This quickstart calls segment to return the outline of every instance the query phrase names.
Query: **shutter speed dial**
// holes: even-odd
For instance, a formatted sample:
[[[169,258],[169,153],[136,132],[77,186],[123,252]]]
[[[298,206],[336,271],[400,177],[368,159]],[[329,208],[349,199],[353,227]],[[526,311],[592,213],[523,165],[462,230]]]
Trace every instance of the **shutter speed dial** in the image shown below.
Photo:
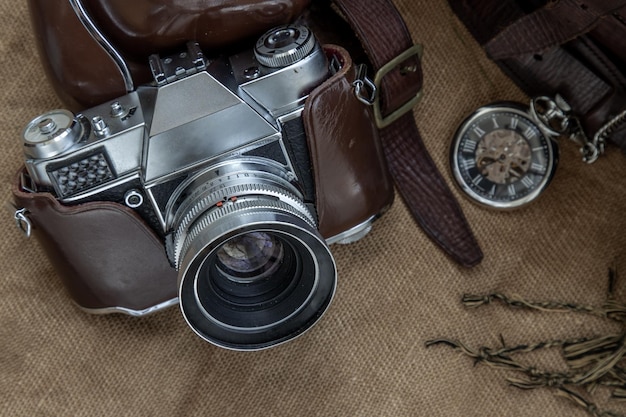
[[[271,30],[262,35],[256,43],[254,51],[256,59],[263,65],[272,68],[278,68],[287,66],[299,61],[311,53],[317,44],[314,36],[310,30],[306,27],[301,25],[286,25]]]

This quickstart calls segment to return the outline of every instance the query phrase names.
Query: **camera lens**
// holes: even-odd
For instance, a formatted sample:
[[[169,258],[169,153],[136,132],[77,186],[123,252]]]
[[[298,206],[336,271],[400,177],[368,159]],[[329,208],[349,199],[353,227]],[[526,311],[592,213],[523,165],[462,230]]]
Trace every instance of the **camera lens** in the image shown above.
[[[180,285],[180,301],[183,314],[191,328],[202,338],[219,346],[239,350],[256,350],[272,346],[295,338],[312,326],[329,306],[336,284],[336,273],[333,259],[324,242],[315,234],[302,228],[296,219],[276,213],[270,215],[258,212],[260,222],[250,225],[239,224],[223,237],[209,238],[215,242],[210,243],[191,256],[191,260],[184,263],[184,270]]]
[[[300,335],[314,325],[327,309],[333,297],[336,285],[336,269],[330,250],[318,232],[312,216],[285,177],[248,168],[236,168],[237,163],[210,170],[189,185],[182,195],[183,202],[179,204],[175,223],[177,227],[170,248],[179,270],[179,302],[184,318],[195,333],[205,340],[222,347],[238,350],[258,350],[288,341]],[[237,193],[237,198],[223,199],[233,193]],[[218,204],[213,203],[220,195]]]

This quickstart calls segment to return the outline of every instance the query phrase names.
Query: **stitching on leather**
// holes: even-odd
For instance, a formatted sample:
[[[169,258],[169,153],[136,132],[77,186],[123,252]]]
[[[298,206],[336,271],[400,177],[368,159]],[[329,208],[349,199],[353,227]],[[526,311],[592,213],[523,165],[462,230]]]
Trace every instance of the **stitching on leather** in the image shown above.
[[[621,80],[621,74],[615,67],[611,61],[607,59],[607,57],[602,54],[598,53],[598,49],[592,46],[589,40],[584,37],[580,37],[580,44],[589,51],[604,68],[608,73],[609,79],[609,83],[611,86],[619,88],[624,86],[624,84]],[[591,72],[595,74],[595,70]]]

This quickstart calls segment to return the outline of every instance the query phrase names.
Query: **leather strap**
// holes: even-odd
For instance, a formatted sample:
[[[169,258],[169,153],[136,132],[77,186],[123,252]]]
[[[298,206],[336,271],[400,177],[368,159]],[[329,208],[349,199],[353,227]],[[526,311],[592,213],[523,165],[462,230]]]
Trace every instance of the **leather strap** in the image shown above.
[[[416,221],[430,238],[438,244],[457,262],[466,267],[477,265],[482,260],[483,254],[459,205],[424,145],[416,125],[413,113],[409,111],[394,122],[380,130],[384,151],[393,177],[399,191]],[[411,48],[414,44],[402,17],[390,0],[334,0],[334,3],[352,27],[360,41],[375,71],[379,71],[389,62]],[[381,80],[379,92],[381,102],[380,106],[383,117],[390,115],[417,94],[422,86],[422,75],[420,61],[415,55],[411,55],[385,75]]]

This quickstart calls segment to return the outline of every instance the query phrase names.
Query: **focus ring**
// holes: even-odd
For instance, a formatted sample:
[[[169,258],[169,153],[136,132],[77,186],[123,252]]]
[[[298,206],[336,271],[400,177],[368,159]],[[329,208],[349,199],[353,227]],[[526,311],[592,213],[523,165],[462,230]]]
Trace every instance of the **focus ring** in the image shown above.
[[[277,211],[289,214],[295,216],[304,221],[311,226],[316,227],[311,222],[307,215],[289,204],[280,200],[267,198],[263,198],[263,196],[258,196],[256,199],[239,201],[226,204],[221,207],[217,207],[202,214],[194,223],[190,230],[186,234],[182,229],[178,231],[175,238],[175,262],[176,268],[180,268],[180,263],[189,249],[195,239],[208,227],[226,216],[236,213],[243,216],[249,213],[255,213],[271,211]]]
[[[200,197],[195,201],[190,201],[189,208],[185,207],[188,204],[181,205],[182,212],[186,213],[184,217],[178,221],[174,237],[174,252],[175,264],[178,264],[180,252],[180,245],[185,238],[189,226],[195,222],[197,218],[220,203],[224,203],[224,198],[236,197],[238,198],[251,196],[272,198],[284,202],[296,210],[301,218],[314,227],[316,226],[314,218],[303,202],[298,198],[289,192],[278,186],[267,184],[245,183],[243,184],[231,185],[211,192],[207,195]]]

